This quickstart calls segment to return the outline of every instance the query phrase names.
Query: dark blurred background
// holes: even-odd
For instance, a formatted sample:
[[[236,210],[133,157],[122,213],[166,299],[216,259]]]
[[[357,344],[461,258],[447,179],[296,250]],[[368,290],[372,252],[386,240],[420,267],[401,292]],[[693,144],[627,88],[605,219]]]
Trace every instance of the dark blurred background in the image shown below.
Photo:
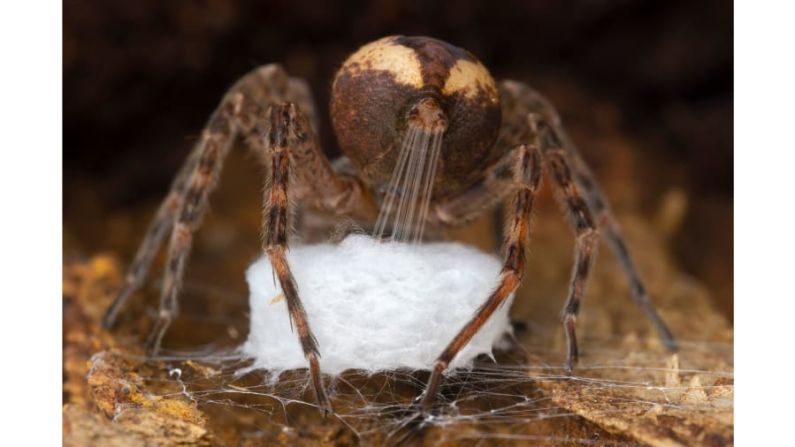
[[[530,83],[556,103],[588,161],[593,165],[609,196],[620,204],[627,197],[642,214],[654,219],[666,197],[680,197],[687,203],[670,245],[684,269],[708,284],[725,314],[732,318],[733,78],[733,9],[729,0],[683,1],[611,0],[574,2],[545,0],[495,2],[462,0],[434,2],[385,0],[371,2],[91,0],[67,0],[64,4],[64,222],[66,251],[115,250],[125,255],[136,246],[147,219],[133,220],[136,227],[120,243],[112,234],[124,234],[119,216],[130,210],[149,210],[163,194],[208,116],[230,84],[255,65],[280,61],[292,75],[306,78],[313,88],[320,111],[325,119],[331,78],[345,56],[363,44],[388,34],[432,35],[467,49],[481,59],[497,79],[512,78]],[[326,119],[320,132],[329,156],[339,154]],[[250,207],[254,215],[259,213],[256,189]],[[615,176],[629,176],[633,181],[611,184]]]

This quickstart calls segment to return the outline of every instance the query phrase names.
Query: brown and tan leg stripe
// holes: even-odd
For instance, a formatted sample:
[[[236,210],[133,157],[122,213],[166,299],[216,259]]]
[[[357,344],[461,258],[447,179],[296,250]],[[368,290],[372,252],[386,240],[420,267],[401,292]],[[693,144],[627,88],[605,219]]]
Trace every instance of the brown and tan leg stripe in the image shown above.
[[[619,225],[590,171],[572,145],[567,145],[567,156],[572,160],[571,167],[574,180],[582,191],[584,199],[592,211],[600,229],[629,282],[631,296],[652,323],[666,348],[672,351],[678,350],[678,345],[672,333],[660,316],[652,303],[645,286],[622,235]]]
[[[443,372],[458,353],[473,337],[493,313],[519,285],[525,271],[526,250],[530,237],[530,225],[534,198],[540,184],[541,172],[540,154],[537,146],[523,145],[513,151],[515,155],[514,180],[520,185],[515,195],[514,208],[515,212],[508,229],[504,247],[505,260],[500,275],[498,285],[474,316],[461,330],[437,359],[421,403],[422,410],[428,412],[435,401]]]
[[[304,131],[297,126],[297,116],[299,112],[294,104],[287,103],[282,105],[274,105],[268,112],[269,129],[264,137],[265,145],[261,149],[270,153],[271,178],[270,187],[265,190],[265,207],[263,211],[263,250],[269,258],[280,284],[286,300],[292,326],[297,332],[305,355],[309,363],[311,376],[318,404],[321,410],[327,414],[332,411],[321,376],[319,361],[320,356],[317,341],[310,328],[305,310],[301,302],[296,284],[286,258],[289,213],[288,188],[290,181],[292,151],[301,143]]]
[[[181,287],[186,262],[192,243],[193,234],[198,227],[207,209],[209,195],[216,185],[223,163],[236,133],[234,126],[234,103],[225,103],[212,117],[199,142],[198,159],[187,183],[182,206],[173,228],[169,245],[164,282],[161,292],[160,308],[156,324],[147,342],[147,351],[154,356],[158,353],[165,332],[178,311],[178,295]]]

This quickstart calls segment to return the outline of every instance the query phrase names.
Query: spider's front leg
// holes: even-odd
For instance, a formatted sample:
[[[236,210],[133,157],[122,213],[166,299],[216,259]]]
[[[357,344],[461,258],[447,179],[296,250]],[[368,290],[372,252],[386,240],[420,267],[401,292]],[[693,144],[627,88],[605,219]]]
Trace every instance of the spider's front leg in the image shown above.
[[[271,106],[247,139],[249,146],[261,159],[268,170],[269,185],[264,192],[263,225],[263,251],[268,256],[285,297],[292,327],[297,330],[302,349],[307,360],[317,403],[325,416],[333,412],[322,379],[319,361],[320,355],[317,341],[311,330],[306,313],[298,293],[298,289],[286,257],[293,199],[336,215],[357,214],[374,215],[377,211],[375,202],[362,182],[356,178],[337,173],[321,149],[307,119],[296,104],[288,102]],[[301,194],[290,194],[289,187],[301,183]]]
[[[309,144],[310,133],[300,126],[298,109],[291,103],[270,107],[265,125],[269,127],[262,136],[260,148],[253,147],[265,157],[269,156],[270,176],[270,187],[265,190],[263,217],[263,250],[269,258],[277,277],[286,300],[292,324],[297,330],[303,351],[308,362],[318,405],[326,415],[332,411],[322,380],[319,362],[320,355],[317,342],[309,325],[306,313],[298,294],[298,289],[286,258],[289,212],[288,186],[290,182],[291,160],[300,159],[300,154],[309,155],[315,152],[297,149]],[[327,161],[324,156],[320,161],[325,161],[327,166]]]
[[[507,233],[504,248],[505,260],[499,278],[498,285],[474,316],[459,332],[437,359],[420,405],[425,413],[430,410],[436,397],[443,372],[459,352],[481,328],[492,314],[519,285],[525,270],[526,250],[530,237],[530,227],[533,202],[540,183],[541,173],[541,163],[538,145],[521,145],[512,151],[513,164],[512,168],[515,192],[514,208],[515,212]]]

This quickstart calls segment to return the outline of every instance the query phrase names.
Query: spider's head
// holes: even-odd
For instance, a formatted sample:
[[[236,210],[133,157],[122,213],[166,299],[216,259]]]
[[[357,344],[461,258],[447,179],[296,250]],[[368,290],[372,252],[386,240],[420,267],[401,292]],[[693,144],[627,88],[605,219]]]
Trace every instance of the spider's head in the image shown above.
[[[500,125],[500,103],[496,84],[486,68],[469,52],[439,40],[427,37],[390,36],[365,45],[347,59],[337,73],[332,86],[331,103],[332,123],[342,151],[348,156],[368,183],[376,187],[388,184],[405,136],[412,126],[426,132],[444,132],[434,191],[443,194],[465,186],[483,167],[498,157],[493,148]]]

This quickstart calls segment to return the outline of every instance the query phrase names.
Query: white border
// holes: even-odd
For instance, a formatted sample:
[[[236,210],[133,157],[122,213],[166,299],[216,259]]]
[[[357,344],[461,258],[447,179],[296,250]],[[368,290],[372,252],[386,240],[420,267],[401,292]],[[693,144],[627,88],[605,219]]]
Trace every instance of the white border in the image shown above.
[[[62,441],[62,334],[61,264],[62,258],[62,7],[60,2],[14,2],[3,2],[0,11],[0,127],[3,137],[0,141],[0,244],[2,264],[0,271],[0,299],[5,307],[0,313],[0,335],[3,363],[0,367],[2,438],[5,445],[59,445]]]
[[[735,428],[737,445],[783,445],[791,442],[793,390],[792,329],[795,325],[795,291],[791,280],[795,277],[795,243],[795,116],[795,74],[792,55],[795,51],[795,8],[791,2],[746,2],[735,3],[735,335],[736,368],[735,381]]]
[[[20,439],[26,445],[55,445],[61,437],[61,291],[62,209],[62,7],[60,2],[5,2],[0,10],[0,114],[2,134],[0,173],[2,288],[4,309],[0,314],[0,334],[4,364],[1,368],[3,435],[6,444]],[[795,50],[795,7],[789,2],[745,2],[735,5],[736,45],[735,156],[736,378],[736,437],[738,445],[779,445],[782,440],[790,439],[793,361],[790,347],[795,323],[795,291],[790,280],[795,276],[793,236],[795,227],[795,77],[792,54]]]

